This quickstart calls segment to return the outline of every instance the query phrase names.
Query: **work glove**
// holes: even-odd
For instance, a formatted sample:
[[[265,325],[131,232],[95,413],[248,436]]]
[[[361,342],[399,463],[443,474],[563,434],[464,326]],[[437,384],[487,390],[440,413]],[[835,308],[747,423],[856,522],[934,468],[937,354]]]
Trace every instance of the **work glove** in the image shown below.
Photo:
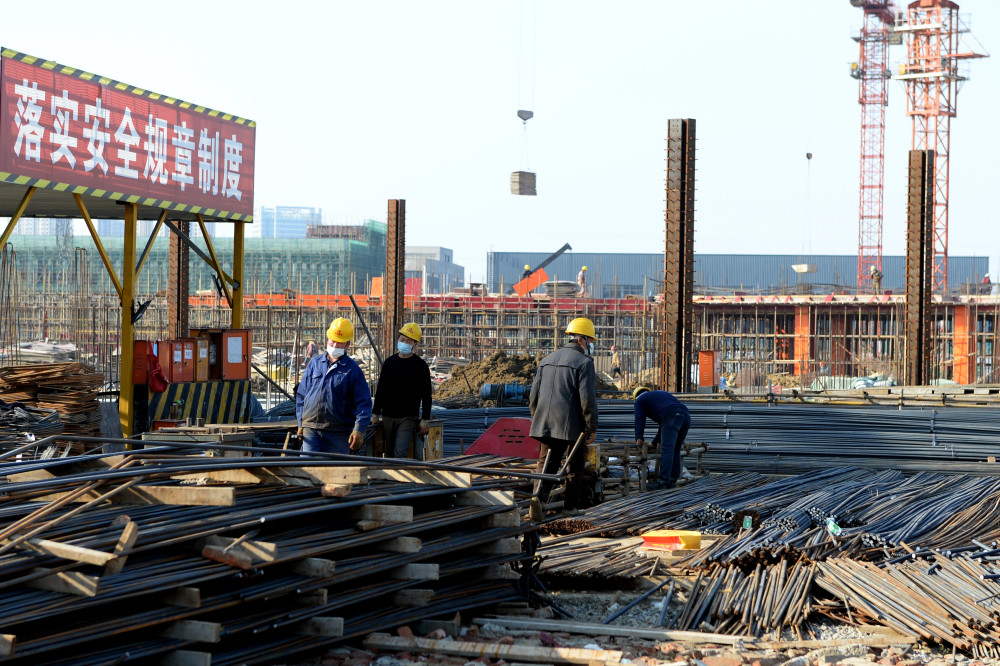
[[[640,438],[639,438],[635,440],[635,442],[637,445],[641,445],[645,443],[644,439]]]
[[[381,414],[373,414],[371,418],[371,424],[375,426],[381,426],[383,420]]]
[[[427,420],[421,419],[419,425],[419,431],[421,435],[426,435],[429,430],[429,425]]]
[[[349,439],[349,444],[352,451],[358,450],[363,444],[364,436],[361,431],[355,430],[350,434]]]

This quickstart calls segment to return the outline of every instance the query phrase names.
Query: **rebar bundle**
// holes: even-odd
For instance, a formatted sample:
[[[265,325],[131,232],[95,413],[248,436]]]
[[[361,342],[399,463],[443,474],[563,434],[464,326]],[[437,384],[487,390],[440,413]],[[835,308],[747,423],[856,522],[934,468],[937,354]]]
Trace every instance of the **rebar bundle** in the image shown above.
[[[393,461],[333,456],[208,458],[153,444],[148,449],[114,457],[98,455],[18,464],[0,462],[9,479],[0,496],[0,631],[0,649],[11,653],[12,663],[117,663],[126,653],[131,659],[166,655],[180,649],[210,652],[213,663],[266,663],[364,633],[519,597],[513,569],[528,561],[519,537],[531,528],[521,520],[511,489],[523,483],[479,459],[463,459],[460,464]]]

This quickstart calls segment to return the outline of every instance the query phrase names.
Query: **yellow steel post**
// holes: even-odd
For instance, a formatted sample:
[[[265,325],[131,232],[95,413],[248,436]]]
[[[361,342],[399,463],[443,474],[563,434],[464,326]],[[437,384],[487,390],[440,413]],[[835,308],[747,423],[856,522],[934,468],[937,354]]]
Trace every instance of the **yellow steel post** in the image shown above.
[[[122,273],[120,356],[121,361],[120,380],[119,416],[124,436],[128,437],[134,434],[134,387],[132,381],[134,358],[134,329],[131,317],[135,293],[136,241],[138,205],[129,202],[125,207],[125,228]]]
[[[92,220],[81,196],[74,193],[73,196],[98,250],[100,256],[106,268],[108,274],[121,300],[123,300],[123,291],[121,283],[99,236],[93,224]]]
[[[233,291],[232,310],[232,328],[242,328],[243,324],[244,264],[244,244],[245,222],[239,221],[234,223],[234,254],[233,275],[236,285]]]
[[[24,212],[33,195],[36,190],[36,186],[29,186],[22,198],[18,206],[0,237],[0,250],[5,246],[10,236]]]

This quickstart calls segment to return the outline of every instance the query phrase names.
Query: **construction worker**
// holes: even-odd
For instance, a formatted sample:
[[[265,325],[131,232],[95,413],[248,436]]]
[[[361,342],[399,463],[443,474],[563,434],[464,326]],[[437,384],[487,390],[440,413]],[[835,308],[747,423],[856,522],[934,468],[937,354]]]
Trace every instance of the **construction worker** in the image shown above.
[[[401,327],[397,341],[397,352],[385,360],[382,367],[372,409],[374,422],[382,426],[386,452],[397,458],[408,458],[410,453],[410,446],[415,431],[419,430],[421,435],[426,434],[431,413],[431,378],[428,364],[414,352],[422,339],[422,332],[418,324],[410,322]],[[423,452],[417,451],[417,459]]]
[[[296,394],[296,416],[303,439],[302,450],[348,454],[362,445],[363,435],[371,419],[372,398],[364,374],[356,362],[346,354],[354,335],[354,327],[349,320],[341,317],[334,320],[327,331],[326,353],[314,357],[307,365]]]
[[[871,264],[870,272],[872,283],[873,295],[881,295],[881,280],[883,276],[882,272],[878,268],[875,264]]]
[[[612,379],[616,379],[622,377],[620,358],[619,354],[615,345],[611,345],[610,350],[612,352],[611,365],[611,373]]]
[[[647,416],[659,424],[657,433],[652,442],[654,446],[659,444],[659,475],[657,480],[647,484],[647,489],[654,490],[675,487],[681,473],[680,452],[691,423],[689,412],[685,405],[667,391],[652,391],[646,387],[640,386],[634,390],[635,434],[636,444],[642,444]]]
[[[522,280],[530,276],[532,272],[530,265],[525,264],[523,271],[521,275]]]
[[[578,297],[585,297],[587,289],[587,267],[585,264],[581,269],[577,276],[578,292]]]
[[[319,348],[314,340],[309,340],[305,350],[303,361],[301,363],[301,367],[306,367],[309,361],[315,356],[319,353]]]
[[[582,473],[586,459],[587,447],[594,440],[598,425],[598,413],[596,393],[596,374],[592,357],[596,335],[593,323],[588,318],[576,318],[570,322],[565,331],[572,337],[569,343],[542,359],[538,366],[529,397],[529,407],[532,419],[529,435],[541,443],[536,473],[554,474],[560,469],[563,457],[569,451],[568,472],[564,502],[564,510],[570,514],[590,504],[584,494]],[[548,501],[553,481],[536,481],[530,509],[530,517],[537,522],[543,518],[543,505]]]

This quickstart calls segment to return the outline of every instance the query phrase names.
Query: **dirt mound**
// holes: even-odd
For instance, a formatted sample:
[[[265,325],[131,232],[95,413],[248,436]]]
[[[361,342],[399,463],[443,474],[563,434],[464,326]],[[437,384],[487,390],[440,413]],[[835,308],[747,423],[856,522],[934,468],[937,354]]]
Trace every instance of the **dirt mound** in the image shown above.
[[[537,367],[537,360],[531,355],[509,355],[499,350],[483,361],[476,362],[454,368],[451,378],[439,385],[435,394],[435,399],[465,394],[478,395],[483,383],[514,383],[529,384],[533,381]]]

